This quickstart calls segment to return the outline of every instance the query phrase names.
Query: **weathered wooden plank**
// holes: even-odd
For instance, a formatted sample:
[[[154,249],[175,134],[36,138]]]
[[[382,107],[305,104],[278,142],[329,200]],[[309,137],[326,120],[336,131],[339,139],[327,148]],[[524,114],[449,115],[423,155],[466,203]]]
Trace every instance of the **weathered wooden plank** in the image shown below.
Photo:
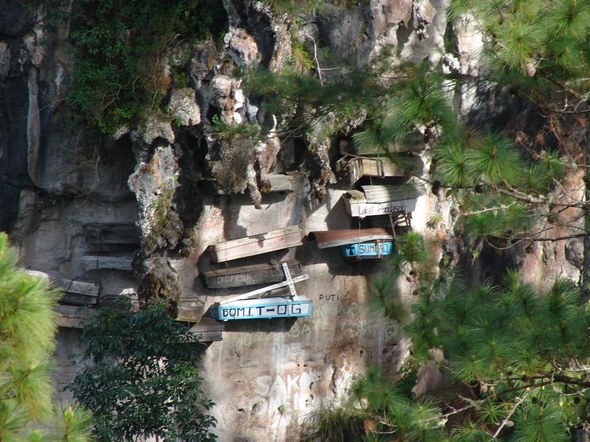
[[[238,239],[215,244],[210,247],[213,262],[223,262],[235,259],[252,256],[292,247],[298,246],[302,244],[302,230],[297,226],[292,226],[285,228],[267,232]]]
[[[278,282],[285,280],[285,276],[280,264],[261,264],[208,271],[203,274],[208,288],[225,288],[245,286],[267,283]],[[301,273],[301,264],[297,261],[288,261],[289,270],[293,276]]]
[[[132,256],[113,256],[89,255],[80,257],[81,262],[86,272],[87,271],[105,269],[112,269],[126,271],[131,271],[133,258]]]
[[[59,287],[65,292],[75,294],[97,297],[99,293],[100,289],[100,285],[92,283],[80,281],[67,279],[54,279],[55,284]]]
[[[225,328],[225,324],[217,321],[212,318],[203,317],[200,321],[192,326],[189,330],[189,332],[197,336],[199,342],[208,342],[221,341],[223,336],[223,332]]]
[[[64,304],[83,305],[92,305],[96,304],[100,288],[98,284],[74,280],[51,277],[50,275],[44,272],[32,270],[26,270],[29,274],[40,277],[50,282],[62,291],[63,291],[63,295],[60,300],[60,303]]]
[[[230,304],[221,305],[212,307],[211,313],[214,318],[222,321],[248,319],[266,319],[296,317],[310,317],[312,314],[312,301],[301,296],[296,300],[291,300],[288,298],[274,297],[272,298],[262,298],[236,301]]]
[[[265,177],[270,186],[270,192],[290,192],[294,190],[294,178],[292,175],[280,174],[269,174]]]
[[[108,245],[134,245],[139,244],[140,240],[138,228],[134,223],[95,223],[93,224],[88,224],[83,227],[86,242],[91,244]]]
[[[415,186],[381,186],[374,185],[370,186],[362,186],[364,193],[356,191],[349,192],[345,197],[345,210],[352,216],[362,218],[368,216],[388,215],[398,213],[403,214],[413,212],[415,208],[418,197],[423,193],[423,189]]]
[[[94,315],[96,310],[93,308],[82,308],[71,306],[58,305],[54,309],[58,314],[58,326],[68,328],[81,328],[81,325],[84,320]]]
[[[84,305],[92,305],[96,304],[100,288],[98,284],[66,279],[56,279],[52,281],[65,292],[59,302],[63,304]]]
[[[404,159],[404,164],[394,163],[386,157],[364,157],[359,156],[346,159],[346,167],[348,171],[351,184],[355,184],[362,176],[373,177],[404,177],[409,172],[417,173],[422,165],[420,158],[416,157]]]

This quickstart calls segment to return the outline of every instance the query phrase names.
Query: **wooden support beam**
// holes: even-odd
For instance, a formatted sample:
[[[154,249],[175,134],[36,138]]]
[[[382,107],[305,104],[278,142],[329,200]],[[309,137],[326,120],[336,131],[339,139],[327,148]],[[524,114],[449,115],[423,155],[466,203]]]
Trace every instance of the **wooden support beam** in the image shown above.
[[[91,255],[87,255],[80,258],[85,271],[108,269],[112,269],[126,271],[132,271],[132,266],[133,256],[113,256]]]

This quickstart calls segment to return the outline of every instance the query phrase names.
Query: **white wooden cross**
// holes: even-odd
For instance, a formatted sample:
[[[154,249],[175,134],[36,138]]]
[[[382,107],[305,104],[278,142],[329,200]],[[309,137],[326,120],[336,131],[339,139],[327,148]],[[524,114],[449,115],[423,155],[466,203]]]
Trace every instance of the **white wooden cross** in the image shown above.
[[[282,267],[285,274],[286,280],[269,286],[251,291],[220,302],[219,304],[222,305],[245,299],[253,298],[270,291],[283,287],[288,286],[290,291],[290,296],[295,300],[297,300],[297,293],[295,289],[294,283],[300,282],[309,279],[308,274],[303,274],[292,278],[287,263],[282,263]]]

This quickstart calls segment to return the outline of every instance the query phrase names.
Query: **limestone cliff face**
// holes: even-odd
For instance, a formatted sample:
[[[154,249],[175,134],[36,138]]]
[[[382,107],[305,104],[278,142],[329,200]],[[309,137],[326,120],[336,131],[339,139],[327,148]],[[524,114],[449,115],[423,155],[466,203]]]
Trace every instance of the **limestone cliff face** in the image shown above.
[[[112,140],[89,139],[83,128],[65,128],[68,109],[63,105],[71,73],[67,20],[55,28],[47,26],[44,12],[11,0],[0,0],[0,205],[0,229],[8,230],[21,252],[24,265],[56,278],[99,284],[99,305],[122,293],[138,293],[140,298],[157,295],[175,299],[180,320],[200,322],[212,304],[249,289],[208,289],[201,273],[224,266],[212,262],[210,247],[216,243],[298,225],[305,234],[318,230],[358,228],[358,221],[345,214],[343,197],[352,185],[337,172],[335,162],[347,149],[318,131],[304,139],[282,139],[278,134],[289,115],[267,115],[255,98],[247,96],[233,67],[261,65],[277,71],[292,58],[294,39],[366,63],[386,48],[394,48],[399,59],[443,61],[451,68],[470,75],[478,72],[481,38],[469,20],[454,25],[459,59],[446,54],[443,37],[448,30],[445,16],[446,0],[372,0],[345,7],[330,1],[314,15],[298,18],[304,24],[296,29],[294,17],[276,13],[260,1],[224,0],[229,25],[221,48],[209,43],[178,49],[189,54],[190,85],[170,90],[160,112],[151,115],[144,127],[122,128]],[[371,278],[378,270],[377,264],[344,262],[337,249],[318,249],[316,242],[304,239],[302,246],[235,261],[238,266],[297,258],[309,279],[297,285],[297,291],[314,302],[311,318],[238,321],[226,323],[222,340],[209,345],[201,370],[219,422],[217,432],[221,441],[295,440],[304,416],[322,401],[340,398],[353,379],[373,363],[394,371],[407,351],[395,324],[379,319],[367,308]],[[565,240],[557,243],[538,243],[514,254],[514,262],[525,268],[531,280],[560,275],[578,278],[583,255],[583,243]],[[425,188],[413,214],[412,227],[440,243],[439,253],[460,260],[461,240],[454,237],[451,202]],[[257,143],[221,139],[209,130],[213,114],[226,124],[249,122],[260,126],[263,136]],[[464,115],[502,113],[502,97],[493,106],[481,90],[466,88],[458,99]],[[427,176],[431,159],[427,145],[416,146]],[[275,176],[288,177],[290,191],[272,192]],[[484,275],[495,256],[491,251],[473,268]],[[572,174],[567,185],[583,194],[583,174]],[[119,235],[131,226],[138,227],[138,238]],[[559,214],[576,220],[576,213]],[[428,223],[438,213],[440,222]]]

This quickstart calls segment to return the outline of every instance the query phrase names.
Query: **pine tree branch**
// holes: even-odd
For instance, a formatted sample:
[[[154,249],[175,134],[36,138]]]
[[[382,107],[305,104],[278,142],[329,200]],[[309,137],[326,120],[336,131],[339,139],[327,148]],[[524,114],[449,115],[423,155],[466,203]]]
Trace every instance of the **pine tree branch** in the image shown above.
[[[546,204],[549,202],[547,198],[540,198],[529,194],[523,193],[519,191],[508,186],[508,188],[501,188],[495,187],[495,190],[507,196],[509,196],[518,200],[521,201],[533,204]]]
[[[488,212],[493,211],[506,210],[511,207],[518,203],[515,201],[507,205],[502,204],[498,206],[490,207],[479,210],[466,212],[461,212],[461,215],[466,216],[470,216],[474,215]]]
[[[522,396],[517,399],[508,413],[499,426],[496,430],[492,437],[495,440],[504,427],[506,426],[509,420],[519,406],[523,403],[526,398],[530,393],[530,391],[526,391]]]
[[[309,38],[312,42],[313,43],[314,55],[314,61],[316,65],[316,69],[318,76],[319,81],[321,86],[323,86],[323,84],[322,69],[321,69],[318,57],[317,46],[316,41],[310,34],[306,33],[304,35]]]

